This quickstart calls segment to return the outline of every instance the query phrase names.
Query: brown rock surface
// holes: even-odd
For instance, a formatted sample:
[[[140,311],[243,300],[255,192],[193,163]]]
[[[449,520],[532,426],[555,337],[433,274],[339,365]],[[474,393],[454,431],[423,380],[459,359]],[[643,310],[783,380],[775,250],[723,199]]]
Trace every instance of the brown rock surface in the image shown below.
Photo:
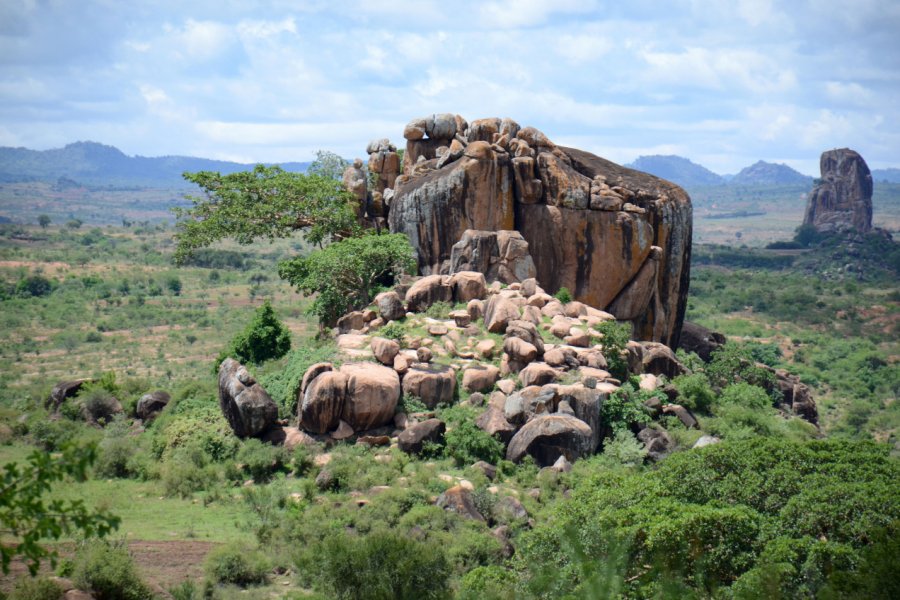
[[[347,377],[341,372],[332,370],[321,373],[310,382],[305,389],[298,413],[300,427],[309,432],[320,434],[326,433],[336,428],[343,412],[347,388]]]
[[[558,147],[540,131],[495,118],[475,120],[464,133],[457,117],[454,143],[464,148],[458,159],[447,149],[440,161],[436,160],[438,146],[450,147],[452,137],[433,138],[428,132],[443,136],[454,129],[449,118],[435,115],[412,121],[404,133],[408,140],[404,176],[398,180],[389,217],[391,231],[407,233],[418,252],[423,273],[450,273],[453,247],[469,229],[487,232],[518,230],[527,244],[538,281],[551,293],[566,286],[578,300],[597,308],[610,310],[620,319],[634,321],[638,338],[676,344],[685,308],[690,261],[691,207],[687,194],[674,184],[618,165],[577,149]],[[491,280],[495,268],[497,277],[506,281],[527,279],[497,265],[490,257],[504,257],[503,244],[484,236],[461,244],[457,267],[481,271]],[[650,258],[653,245],[661,250]]]
[[[506,459],[518,463],[527,455],[532,455],[539,466],[552,466],[560,456],[564,456],[570,463],[592,452],[593,433],[588,425],[579,419],[568,415],[552,414],[535,417],[523,426],[509,442]]]
[[[855,151],[844,148],[826,151],[821,156],[820,161],[821,181],[810,193],[804,218],[804,225],[811,225],[820,231],[832,231],[846,229],[852,229],[864,234],[872,229],[872,206],[873,180],[869,169],[864,159]]]
[[[218,379],[219,405],[234,433],[241,438],[258,436],[275,424],[278,417],[278,407],[262,386],[257,383],[244,366],[233,359],[227,358],[220,364]]]
[[[435,408],[439,403],[449,404],[453,401],[456,385],[456,371],[449,367],[435,364],[417,364],[409,369],[403,379],[403,392],[418,398],[429,408]]]
[[[357,431],[367,430],[391,422],[401,393],[399,376],[393,369],[374,363],[363,362],[359,363],[346,363],[340,367],[340,372],[347,377],[347,393],[341,418]]]

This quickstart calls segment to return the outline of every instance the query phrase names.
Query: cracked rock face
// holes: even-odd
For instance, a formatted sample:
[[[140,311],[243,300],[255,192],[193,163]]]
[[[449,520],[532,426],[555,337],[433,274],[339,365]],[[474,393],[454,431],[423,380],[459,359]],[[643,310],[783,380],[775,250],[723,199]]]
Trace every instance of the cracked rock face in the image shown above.
[[[490,232],[518,232],[533,264],[533,271],[522,270],[523,277],[536,277],[550,294],[566,286],[577,300],[633,323],[635,338],[677,345],[688,291],[692,219],[691,199],[680,187],[645,173],[631,170],[581,150],[558,146],[534,127],[522,127],[511,119],[487,118],[470,122],[450,113],[413,119],[404,130],[406,142],[402,173],[394,180],[388,217],[391,231],[406,234],[417,251],[423,274],[448,274],[460,269],[478,270],[482,262],[487,278],[523,280],[511,272],[504,278],[500,272],[504,253],[491,251]]]
[[[810,194],[804,219],[804,225],[811,225],[820,231],[833,231],[851,229],[861,233],[869,232],[872,228],[872,205],[873,183],[870,171],[865,161],[857,152],[846,148],[827,151],[822,154],[820,160],[821,181],[815,186]]]

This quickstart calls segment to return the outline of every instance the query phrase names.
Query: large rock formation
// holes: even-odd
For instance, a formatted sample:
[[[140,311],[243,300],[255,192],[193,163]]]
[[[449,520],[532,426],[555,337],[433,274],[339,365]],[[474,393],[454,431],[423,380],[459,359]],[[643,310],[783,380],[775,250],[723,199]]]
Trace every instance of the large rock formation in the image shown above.
[[[849,229],[862,233],[868,233],[872,228],[872,206],[873,180],[869,169],[863,158],[855,151],[845,148],[827,151],[822,154],[820,160],[821,179],[810,194],[804,219],[804,225],[811,225],[820,231],[835,231]]]
[[[274,425],[278,417],[278,408],[267,392],[244,367],[234,359],[227,358],[220,364],[218,378],[219,400],[220,407],[229,424],[236,435],[241,438],[259,436]]]
[[[411,121],[403,133],[407,141],[403,172],[384,195],[391,197],[388,219],[391,231],[406,233],[418,253],[421,271],[426,274],[448,274],[455,270],[484,268],[507,282],[535,276],[550,294],[566,286],[577,300],[634,323],[635,337],[676,345],[684,314],[689,278],[692,211],[689,196],[675,184],[612,163],[583,151],[557,146],[538,130],[521,126],[509,119],[480,119],[469,124],[459,115],[442,114]],[[535,271],[524,268],[520,274],[504,268],[509,260],[498,233],[497,242],[480,232],[518,231],[527,246],[521,245]]]

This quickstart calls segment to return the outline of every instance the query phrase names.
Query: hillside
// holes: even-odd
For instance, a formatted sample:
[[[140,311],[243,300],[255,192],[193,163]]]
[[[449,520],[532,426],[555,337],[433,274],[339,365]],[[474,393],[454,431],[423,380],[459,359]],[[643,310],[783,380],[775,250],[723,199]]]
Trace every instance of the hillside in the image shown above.
[[[180,176],[186,171],[214,171],[229,173],[250,169],[254,165],[186,156],[171,156],[155,157],[129,156],[114,147],[94,142],[87,141],[69,144],[63,148],[39,151],[22,148],[0,147],[0,182],[21,182],[34,181],[55,182],[62,178],[95,186],[135,186],[165,188],[189,186]],[[310,163],[284,163],[279,166],[289,171],[304,172]]]
[[[812,184],[813,177],[804,175],[784,164],[771,163],[760,160],[752,165],[744,168],[729,181],[731,185],[774,185],[799,183],[804,184]]]
[[[686,158],[674,155],[654,155],[650,156],[641,156],[631,163],[624,166],[652,174],[675,183],[683,187],[717,185],[725,183],[724,178],[704,167],[691,161]]]

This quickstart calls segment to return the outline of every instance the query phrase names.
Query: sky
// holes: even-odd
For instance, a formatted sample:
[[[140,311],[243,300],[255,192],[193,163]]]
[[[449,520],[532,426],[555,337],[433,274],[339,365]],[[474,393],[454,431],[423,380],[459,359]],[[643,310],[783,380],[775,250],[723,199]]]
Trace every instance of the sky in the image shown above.
[[[122,0],[0,0],[0,145],[45,150],[84,139],[116,146],[129,156],[187,155],[245,162],[307,161],[321,148],[351,158],[364,155],[368,140],[386,137],[402,148],[402,130],[408,120],[433,113],[454,112],[468,119],[503,116],[540,129],[558,144],[578,147],[623,164],[648,154],[679,154],[720,173],[733,173],[760,159],[785,163],[809,175],[817,175],[820,152],[839,146],[858,150],[872,168],[900,167],[900,0],[653,0],[352,1]]]

